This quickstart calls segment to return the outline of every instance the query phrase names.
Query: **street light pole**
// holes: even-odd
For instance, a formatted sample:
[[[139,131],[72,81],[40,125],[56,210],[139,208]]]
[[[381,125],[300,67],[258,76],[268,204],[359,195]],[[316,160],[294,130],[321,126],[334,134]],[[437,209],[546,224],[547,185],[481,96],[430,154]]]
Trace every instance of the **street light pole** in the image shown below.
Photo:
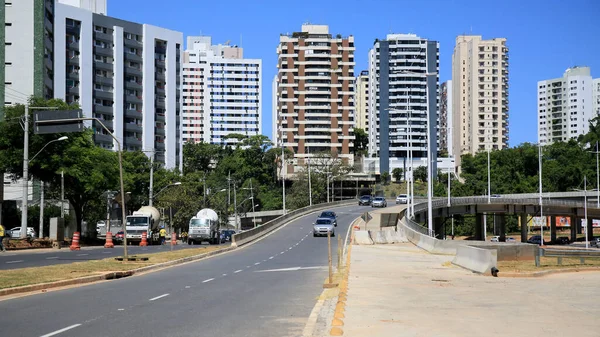
[[[312,191],[311,176],[310,157],[310,147],[307,147],[309,156],[307,159],[308,161],[308,176],[309,194],[309,206],[312,206]]]
[[[540,215],[542,219],[541,228],[541,244],[544,245],[544,238],[543,233],[545,223],[546,225],[546,220],[543,215],[543,199],[542,194],[543,190],[542,183],[542,147],[541,143],[538,144],[539,172],[539,199],[540,211]],[[586,225],[587,223],[587,218],[586,220]],[[584,180],[585,182],[585,177]]]
[[[590,230],[588,221],[587,204],[587,178],[588,177],[584,176],[584,203],[585,223],[585,229],[586,229],[585,233],[585,237],[586,249],[590,248],[589,247],[588,235],[588,231]],[[593,227],[592,225],[592,229],[593,231]]]
[[[253,221],[254,227],[256,227],[256,222],[255,205],[255,201],[253,191],[252,182],[252,178],[250,178],[250,183],[251,197],[252,203]],[[285,207],[284,209],[284,216],[285,214]]]
[[[28,204],[28,182],[29,150],[29,105],[27,104],[25,105],[24,126],[24,141],[23,164],[23,172],[22,211],[21,223],[20,238],[25,239],[27,236],[27,226]]]
[[[285,216],[286,212],[286,195],[285,176],[285,172],[287,169],[285,166],[285,155],[284,151],[285,147],[284,145],[283,130],[283,119],[282,117],[281,128],[281,159],[282,169],[281,173],[282,179],[282,195],[283,213]],[[254,200],[253,203],[254,205]]]
[[[150,176],[149,191],[149,206],[152,207],[153,207],[153,179],[154,167],[155,151],[152,151],[151,158]]]

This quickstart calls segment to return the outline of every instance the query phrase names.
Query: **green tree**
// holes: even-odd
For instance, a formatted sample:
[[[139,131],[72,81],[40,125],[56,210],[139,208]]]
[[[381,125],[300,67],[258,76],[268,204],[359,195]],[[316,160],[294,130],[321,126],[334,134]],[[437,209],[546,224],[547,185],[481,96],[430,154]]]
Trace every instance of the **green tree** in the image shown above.
[[[44,181],[50,185],[50,191],[55,191],[60,184],[60,173],[64,172],[65,196],[74,210],[78,230],[81,230],[81,223],[84,216],[92,204],[91,201],[99,198],[104,191],[115,188],[118,184],[118,172],[117,157],[115,153],[95,146],[92,138],[93,130],[86,130],[85,132],[68,134],[68,140],[51,144],[30,163],[29,172],[31,177]],[[25,109],[24,105],[15,105],[5,108],[5,120],[0,123],[0,155],[3,159],[0,163],[0,170],[11,174],[13,178],[20,178],[22,174],[23,142],[23,131],[18,121],[24,116]],[[50,141],[62,136],[62,134],[54,134],[38,135],[30,132],[29,149],[32,156]],[[46,100],[33,98],[29,102],[30,106],[55,107],[61,110],[77,109],[77,105],[69,105],[60,100]],[[33,119],[31,115],[29,129],[33,130]]]
[[[415,180],[419,180],[422,182],[426,182],[427,180],[427,168],[424,166],[418,166],[414,171],[414,178]]]
[[[368,139],[368,134],[363,130],[365,129],[358,128],[354,128],[353,131],[355,137],[354,142],[354,155],[358,155],[362,156],[366,155],[367,151]]]
[[[390,176],[388,172],[386,171],[384,171],[381,175],[381,182],[383,185],[387,185],[389,184],[389,180]]]
[[[402,180],[404,171],[402,168],[394,168],[392,171],[392,175],[395,181],[398,183]]]

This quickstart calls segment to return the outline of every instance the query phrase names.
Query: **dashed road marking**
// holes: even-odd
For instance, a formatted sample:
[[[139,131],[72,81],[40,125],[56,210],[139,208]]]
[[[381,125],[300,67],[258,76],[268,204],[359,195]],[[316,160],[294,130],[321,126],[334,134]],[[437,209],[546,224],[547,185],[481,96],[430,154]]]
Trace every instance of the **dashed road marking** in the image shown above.
[[[164,297],[169,296],[169,293],[167,293],[162,295],[149,299],[149,301],[154,301]]]
[[[189,286],[185,286],[185,289],[189,289],[191,287]]]
[[[24,260],[17,260],[13,261],[7,261],[4,263],[8,264],[12,264],[17,263],[24,262]]]
[[[269,256],[269,260],[274,258],[274,256],[271,256],[270,258]]]
[[[259,265],[260,263],[261,262],[257,262],[253,265]]]
[[[237,270],[233,273],[238,273],[243,271],[240,269],[241,270]]]
[[[69,326],[44,335],[40,337],[49,337],[54,336],[61,333],[72,329],[78,327],[82,325],[80,324],[76,324]]]
[[[201,282],[203,283],[206,283],[211,281],[215,279],[213,278],[208,279]]]
[[[223,277],[228,275],[224,273],[225,274],[222,274]]]

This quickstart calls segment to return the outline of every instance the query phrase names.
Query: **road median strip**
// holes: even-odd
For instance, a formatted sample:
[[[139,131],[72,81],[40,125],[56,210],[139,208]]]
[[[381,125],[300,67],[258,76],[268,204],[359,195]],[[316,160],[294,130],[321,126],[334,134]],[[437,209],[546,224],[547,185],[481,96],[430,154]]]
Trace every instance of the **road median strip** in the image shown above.
[[[140,262],[119,262],[111,258],[66,264],[38,267],[7,270],[0,273],[0,297],[3,296],[36,291],[44,291],[49,289],[122,278],[188,262],[199,260],[236,249],[236,247],[207,247],[203,248],[180,250],[141,255],[150,257],[150,261]]]

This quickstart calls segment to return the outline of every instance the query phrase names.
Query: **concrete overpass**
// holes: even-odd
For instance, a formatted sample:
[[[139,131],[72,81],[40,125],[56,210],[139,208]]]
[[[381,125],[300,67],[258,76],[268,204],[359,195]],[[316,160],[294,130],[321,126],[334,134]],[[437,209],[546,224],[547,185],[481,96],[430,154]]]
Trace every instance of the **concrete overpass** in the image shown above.
[[[484,214],[494,214],[496,225],[500,232],[500,240],[503,241],[505,230],[505,215],[518,215],[521,220],[521,241],[525,242],[527,238],[527,216],[540,216],[540,209],[538,195],[532,194],[513,194],[491,199],[489,203],[487,196],[479,197],[463,197],[451,198],[449,206],[447,199],[437,199],[432,201],[432,210],[434,235],[439,239],[443,239],[443,226],[444,220],[455,215],[472,215],[476,217],[475,236],[477,240],[484,240],[483,218]],[[581,219],[585,218],[584,202],[578,200],[583,199],[585,192],[566,192],[562,193],[549,193],[543,194],[543,216],[551,216],[551,238],[555,240],[556,236],[555,216],[571,217],[570,233],[572,242],[576,239],[577,233],[581,232]],[[427,202],[420,202],[415,205],[414,221],[423,227],[423,234],[427,234],[426,222],[428,209]],[[587,228],[592,228],[592,218],[600,219],[600,209],[596,207],[596,203],[588,200],[587,209],[588,220]],[[593,230],[589,230],[587,233],[589,241],[593,239]]]

